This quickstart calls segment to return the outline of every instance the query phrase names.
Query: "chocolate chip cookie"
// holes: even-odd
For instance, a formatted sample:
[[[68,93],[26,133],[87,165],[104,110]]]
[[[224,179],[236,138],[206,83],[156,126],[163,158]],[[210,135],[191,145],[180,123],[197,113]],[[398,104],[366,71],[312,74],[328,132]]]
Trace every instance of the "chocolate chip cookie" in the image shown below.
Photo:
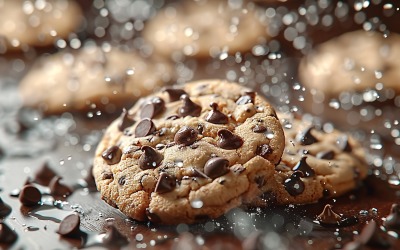
[[[263,11],[257,8],[254,3],[219,0],[209,0],[193,1],[183,1],[180,5],[172,4],[168,5],[146,24],[143,34],[144,38],[152,44],[157,52],[163,55],[175,57],[181,55],[204,58],[212,56],[214,57],[223,52],[227,52],[233,54],[236,52],[247,52],[252,50],[255,45],[266,40],[267,35],[266,28],[266,17],[262,15]]]
[[[67,38],[70,33],[76,30],[83,20],[82,12],[79,6],[75,1],[64,0],[30,1],[15,0],[11,1],[0,1],[0,52],[4,52],[7,50],[24,50],[28,46],[48,46],[58,39],[63,38]]]
[[[355,188],[367,176],[368,170],[368,166],[365,160],[365,152],[361,145],[353,137],[348,134],[332,128],[326,131],[313,125],[310,121],[295,118],[289,113],[278,113],[279,118],[283,127],[285,136],[285,148],[281,161],[276,167],[276,172],[271,176],[265,179],[264,194],[252,204],[261,206],[273,203],[278,204],[294,204],[313,203],[324,197],[337,197]]]
[[[284,150],[284,137],[282,127],[273,109],[268,102],[256,93],[237,84],[221,80],[204,80],[172,88],[167,88],[153,95],[140,99],[131,109],[123,111],[120,117],[109,126],[96,151],[93,172],[99,191],[106,202],[118,208],[124,213],[136,220],[167,224],[192,223],[209,218],[216,218],[233,208],[251,201],[260,194],[265,176],[272,176]]]
[[[130,105],[140,97],[158,89],[170,80],[173,74],[173,67],[168,63],[162,60],[154,58],[143,58],[136,52],[127,52],[115,47],[107,50],[94,46],[88,46],[76,51],[66,51],[42,58],[27,74],[20,83],[20,92],[25,106],[39,108],[46,113],[60,113],[66,111],[86,111],[90,109],[109,111],[111,113],[125,105]]]

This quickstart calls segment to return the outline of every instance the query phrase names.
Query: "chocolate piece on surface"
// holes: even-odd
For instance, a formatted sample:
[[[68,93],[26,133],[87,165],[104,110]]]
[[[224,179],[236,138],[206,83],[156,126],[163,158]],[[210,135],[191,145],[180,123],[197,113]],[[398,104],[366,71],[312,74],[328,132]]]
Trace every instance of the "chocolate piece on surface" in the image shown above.
[[[102,158],[106,161],[108,165],[113,165],[120,162],[122,154],[122,153],[121,149],[117,146],[114,145],[106,149],[102,154]]]

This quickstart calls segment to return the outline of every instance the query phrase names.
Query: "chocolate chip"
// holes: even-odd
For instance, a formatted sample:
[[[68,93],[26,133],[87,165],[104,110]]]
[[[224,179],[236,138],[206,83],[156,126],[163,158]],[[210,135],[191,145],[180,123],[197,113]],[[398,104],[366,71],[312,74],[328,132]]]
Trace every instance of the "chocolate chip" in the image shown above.
[[[220,111],[218,109],[218,104],[214,102],[210,104],[210,106],[212,109],[207,115],[205,119],[208,122],[215,124],[226,124],[229,122],[229,118],[224,114]]]
[[[164,100],[158,97],[154,97],[151,101],[145,104],[142,108],[140,114],[140,118],[142,119],[147,118],[151,119],[162,113],[165,109],[165,104]]]
[[[72,194],[72,189],[68,186],[60,182],[60,180],[63,178],[56,176],[54,176],[49,185],[50,190],[50,194],[56,196],[67,196],[71,194]]]
[[[198,124],[197,129],[199,134],[203,134],[204,130],[204,126],[202,124]]]
[[[163,90],[168,93],[169,97],[169,101],[171,102],[178,101],[182,95],[188,94],[182,89],[168,88],[167,88]]]
[[[268,144],[264,144],[259,146],[258,146],[256,150],[256,154],[259,155],[264,158],[267,159],[268,157],[273,151],[269,145]]]
[[[108,148],[102,153],[102,157],[106,162],[109,165],[113,165],[120,162],[122,154],[122,150],[117,146],[116,147],[115,145]]]
[[[188,146],[192,144],[197,140],[198,132],[193,128],[186,126],[184,126],[178,130],[174,137],[174,141],[176,144],[181,145]]]
[[[350,144],[349,143],[347,135],[342,135],[337,138],[336,144],[341,151],[346,152],[351,152],[352,150],[352,148]]]
[[[31,185],[28,185],[24,186],[20,193],[19,198],[20,201],[23,205],[28,206],[33,206],[38,205],[38,204],[41,200],[42,195],[41,194],[39,190],[35,186]]]
[[[38,183],[38,184],[46,186],[49,184],[53,177],[57,175],[50,167],[48,162],[45,162],[35,173],[33,178],[34,182]]]
[[[386,227],[390,229],[400,230],[400,205],[398,204],[393,204],[391,208],[390,214],[386,217],[386,219],[383,224]]]
[[[328,151],[323,151],[316,154],[316,158],[320,159],[331,160],[333,159],[335,155],[334,151],[330,150]]]
[[[308,158],[305,156],[303,157],[302,157],[298,163],[294,166],[293,171],[301,171],[303,173],[304,177],[310,177],[315,176],[315,172],[308,164],[306,160]]]
[[[313,136],[311,132],[314,128],[312,127],[307,128],[307,129],[296,136],[296,140],[302,145],[310,145],[317,142],[319,141]]]
[[[59,226],[57,233],[65,237],[75,237],[79,236],[81,231],[80,232],[79,226],[80,228],[80,216],[76,214],[73,214],[69,215],[62,220]]]
[[[155,125],[151,119],[145,118],[138,123],[135,129],[135,137],[144,137],[153,133],[156,129]]]
[[[129,117],[128,111],[124,108],[120,116],[119,121],[117,126],[118,126],[119,131],[123,131],[127,128],[131,126],[135,123],[135,121]]]
[[[253,132],[258,133],[263,133],[267,131],[267,128],[265,126],[261,125],[257,125],[253,128]]]
[[[18,237],[15,231],[11,230],[11,229],[8,225],[3,222],[0,222],[0,243],[5,244],[10,244],[14,242],[17,238]],[[7,248],[8,247],[4,248],[7,249]]]
[[[4,202],[0,197],[0,219],[4,219],[6,216],[10,214],[12,210],[11,206],[7,205],[9,204],[4,203]]]
[[[213,179],[214,179],[223,175],[224,175],[229,172],[229,162],[227,159],[220,157],[216,157],[209,159],[205,164],[204,169],[204,173],[209,177]]]
[[[341,216],[333,211],[331,205],[327,204],[324,208],[322,212],[317,216],[317,220],[322,224],[338,224],[341,220]]]
[[[118,179],[118,184],[122,186],[125,185],[126,181],[126,176],[123,176]]]
[[[191,100],[188,95],[182,95],[180,99],[182,100],[183,104],[178,110],[178,114],[182,117],[191,116],[196,117],[200,116],[202,108],[197,104],[192,101]]]
[[[159,166],[159,165],[163,159],[163,156],[157,151],[153,148],[149,146],[143,146],[141,149],[143,153],[140,157],[139,160],[139,167],[143,170],[149,169],[153,169]]]
[[[250,103],[254,103],[255,98],[256,94],[256,92],[245,92],[245,95],[241,96],[236,102],[237,105],[242,105]]]
[[[303,177],[303,173],[299,171],[295,171],[289,178],[284,181],[284,185],[287,192],[292,196],[296,196],[302,194],[304,191],[305,187],[304,182],[299,178]]]
[[[113,179],[114,177],[112,172],[108,171],[104,171],[103,173],[102,171],[102,180]]]
[[[169,192],[173,190],[176,186],[176,178],[164,172],[160,174],[158,181],[155,188],[155,192],[160,194]]]
[[[368,222],[368,223],[362,230],[362,231],[357,239],[359,241],[368,246],[380,248],[389,248],[391,245],[388,239],[388,235],[384,232],[382,230],[376,222],[375,220],[372,220]]]
[[[240,148],[243,144],[243,140],[238,136],[234,134],[230,131],[226,129],[222,129],[218,131],[217,134],[220,138],[217,143],[217,146],[221,148],[229,150],[236,149]]]
[[[112,246],[122,246],[127,244],[128,242],[127,238],[121,234],[111,221],[106,224],[106,232],[102,240],[105,245]]]

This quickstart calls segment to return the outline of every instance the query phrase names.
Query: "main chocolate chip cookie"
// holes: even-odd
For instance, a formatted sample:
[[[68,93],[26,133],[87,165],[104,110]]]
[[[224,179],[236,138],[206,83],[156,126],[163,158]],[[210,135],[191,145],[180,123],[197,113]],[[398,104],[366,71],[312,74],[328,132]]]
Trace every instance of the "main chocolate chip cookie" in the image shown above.
[[[263,11],[257,8],[255,4],[246,2],[245,3],[222,0],[206,0],[196,1],[191,0],[183,2],[179,5],[170,4],[163,9],[151,20],[147,23],[143,32],[143,36],[152,44],[157,52],[166,56],[173,56],[180,55],[200,57],[202,58],[206,57],[215,56],[223,52],[228,52],[230,53],[251,51],[254,45],[265,40],[267,36],[265,15],[262,15]]]
[[[186,84],[180,87],[169,88],[140,100],[129,110],[124,110],[119,118],[110,125],[96,151],[93,172],[98,188],[104,200],[136,220],[168,224],[193,223],[206,218],[216,218],[233,208],[251,201],[260,194],[265,176],[272,176],[284,150],[284,137],[282,128],[273,109],[268,102],[254,92],[237,84],[221,80],[206,80]]]
[[[328,131],[325,131],[313,125],[312,122],[295,118],[289,113],[278,113],[285,135],[285,148],[281,162],[277,165],[275,174],[265,179],[265,184],[263,189],[265,193],[253,203],[253,205],[288,204],[299,204],[315,202],[324,197],[337,197],[353,189],[367,176],[368,170],[368,166],[365,160],[365,152],[361,145],[351,136],[333,128]]]
[[[75,1],[64,0],[31,1],[15,0],[10,1],[0,1],[0,52],[4,51],[8,49],[14,50],[19,49],[25,49],[26,46],[46,46],[51,44],[58,39],[67,37],[72,32],[76,30],[83,20],[82,12],[79,6]]]
[[[104,110],[112,112],[128,103],[130,105],[141,96],[146,95],[169,82],[173,74],[173,69],[170,64],[162,60],[154,58],[142,58],[137,52],[126,52],[116,47],[106,50],[96,46],[89,46],[73,52],[65,51],[41,59],[27,74],[20,83],[20,91],[25,106],[39,108],[47,113],[60,113],[66,111],[85,111],[89,109]]]

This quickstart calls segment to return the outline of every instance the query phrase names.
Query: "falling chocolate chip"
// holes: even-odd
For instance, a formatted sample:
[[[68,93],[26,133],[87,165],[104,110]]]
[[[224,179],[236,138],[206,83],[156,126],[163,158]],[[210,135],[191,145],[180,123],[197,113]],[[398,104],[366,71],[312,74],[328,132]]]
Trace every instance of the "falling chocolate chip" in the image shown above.
[[[8,225],[3,222],[0,222],[0,243],[5,244],[10,244],[14,242],[17,238],[18,237],[15,231],[11,230],[11,229]],[[5,249],[7,249],[6,247]]]
[[[35,173],[33,179],[33,181],[41,185],[47,186],[49,184],[53,177],[57,175],[50,167],[48,162],[45,162]]]
[[[220,138],[217,143],[217,146],[224,149],[231,150],[240,148],[243,144],[243,140],[238,136],[234,134],[230,131],[226,129],[222,129],[218,131],[217,134]]]
[[[330,150],[328,151],[323,151],[316,154],[316,158],[321,159],[327,160],[331,160],[333,159],[335,155],[334,151]]]
[[[187,94],[183,89],[167,88],[163,90],[168,93],[169,97],[169,101],[171,102],[178,101],[182,95],[187,95]]]
[[[341,220],[341,216],[333,211],[331,205],[327,204],[324,208],[322,212],[322,213],[317,216],[317,220],[322,224],[338,224]]]
[[[155,188],[155,192],[160,194],[165,193],[172,191],[175,187],[176,185],[176,181],[175,177],[172,176],[164,172],[160,174],[158,181]]]
[[[165,104],[164,100],[159,97],[154,97],[151,101],[145,104],[142,108],[140,114],[140,118],[142,119],[146,118],[151,119],[162,113],[165,109]]]
[[[129,117],[128,111],[124,108],[120,116],[119,121],[117,126],[118,126],[119,131],[123,131],[127,128],[131,126],[135,123],[135,121]]]
[[[72,194],[72,189],[68,186],[60,182],[60,180],[63,178],[56,176],[54,176],[49,185],[50,190],[50,194],[56,196],[67,196],[71,194]]]
[[[265,126],[261,125],[257,125],[253,128],[253,132],[256,133],[263,133],[267,131],[267,128]]]
[[[349,143],[347,135],[342,135],[337,138],[336,144],[341,151],[346,152],[351,152],[352,150],[352,148],[350,144]]]
[[[79,228],[80,226],[80,216],[76,214],[72,214],[70,215],[69,215],[62,220],[59,226],[57,233],[65,237],[77,237],[79,236],[81,232]]]
[[[304,191],[305,187],[304,182],[299,178],[303,177],[303,173],[299,171],[295,171],[289,178],[284,181],[284,185],[287,192],[292,196],[296,196],[302,194]]]
[[[118,184],[122,186],[125,185],[126,181],[126,176],[123,176],[118,179]]]
[[[143,146],[141,149],[143,153],[140,157],[139,160],[139,167],[143,170],[149,169],[153,169],[159,166],[159,165],[163,159],[163,156],[157,151],[153,148],[149,146]]]
[[[368,246],[380,248],[389,248],[391,245],[388,238],[388,235],[384,232],[382,230],[376,222],[375,220],[370,220],[367,225],[365,225],[360,234],[357,240]]]
[[[11,206],[10,206],[7,204],[0,198],[0,219],[4,219],[6,216],[10,214],[12,210]]]
[[[386,219],[383,224],[386,227],[390,229],[399,230],[400,230],[400,205],[398,204],[393,204],[391,208],[390,214],[386,217]]]
[[[259,146],[258,146],[256,150],[256,154],[259,155],[264,158],[267,159],[268,157],[273,151],[269,145],[268,144],[264,144]]]
[[[196,129],[186,126],[184,126],[178,130],[174,137],[174,142],[179,145],[189,146],[190,145],[194,143],[197,139],[198,133]]]
[[[138,123],[135,129],[135,137],[144,137],[153,133],[156,129],[155,125],[151,119],[145,118]]]
[[[294,166],[293,171],[301,171],[303,173],[304,177],[310,177],[315,176],[315,172],[308,164],[306,160],[308,158],[305,156],[303,157],[302,157],[298,163]]]
[[[210,104],[210,106],[212,109],[207,115],[205,119],[208,122],[215,124],[226,124],[229,122],[229,118],[224,114],[220,111],[218,109],[218,104],[214,102]]]
[[[313,128],[314,127],[309,127],[304,131],[297,135],[296,140],[302,145],[310,145],[316,142],[318,142],[318,140],[313,136],[311,132]]]
[[[102,153],[102,157],[106,162],[109,165],[113,165],[121,161],[122,152],[121,149],[117,146],[115,146],[115,145],[108,148]]]
[[[256,92],[245,92],[245,95],[241,96],[236,102],[237,105],[242,105],[250,103],[254,103],[256,94]]]
[[[216,157],[209,159],[205,164],[204,169],[204,173],[209,177],[213,179],[214,179],[223,175],[224,175],[229,172],[229,162],[227,159],[220,157]]]
[[[188,95],[182,95],[180,99],[182,100],[183,104],[178,110],[178,114],[182,117],[191,116],[196,117],[200,116],[202,108],[191,100]]]
[[[105,245],[112,246],[122,246],[127,244],[128,242],[127,238],[119,232],[112,222],[108,222],[105,228],[106,228],[106,232],[102,240]]]
[[[35,186],[31,185],[28,185],[24,186],[20,193],[19,198],[20,201],[23,205],[28,206],[33,206],[38,205],[38,204],[41,200],[42,195],[41,194],[39,190]]]

